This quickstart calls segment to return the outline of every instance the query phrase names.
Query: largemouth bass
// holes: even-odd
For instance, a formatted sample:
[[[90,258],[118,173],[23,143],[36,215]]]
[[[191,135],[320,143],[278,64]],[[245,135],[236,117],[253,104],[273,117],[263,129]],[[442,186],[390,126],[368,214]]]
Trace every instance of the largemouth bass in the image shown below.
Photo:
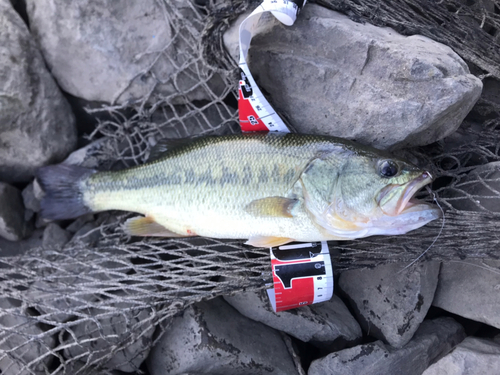
[[[334,137],[293,134],[254,133],[219,137],[199,138],[169,149],[155,160],[143,165],[116,172],[99,172],[76,166],[58,165],[40,168],[37,178],[46,194],[41,203],[41,215],[52,220],[74,218],[86,213],[113,210],[133,211],[146,216],[129,219],[124,226],[131,235],[176,237],[197,236],[224,238],[248,239],[247,244],[255,246],[276,246],[294,241],[350,240],[375,235],[401,235],[440,217],[440,210],[435,206],[417,201],[413,197],[417,191],[432,180],[431,175],[408,162],[394,158],[385,152]]]

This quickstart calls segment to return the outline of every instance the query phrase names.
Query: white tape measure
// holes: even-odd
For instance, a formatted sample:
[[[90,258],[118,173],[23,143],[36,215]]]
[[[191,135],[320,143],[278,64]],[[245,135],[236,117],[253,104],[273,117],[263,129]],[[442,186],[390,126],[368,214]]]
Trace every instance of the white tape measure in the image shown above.
[[[268,289],[268,294],[274,310],[278,312],[328,300],[332,298],[334,287],[333,272],[327,242],[319,243],[301,243],[282,246],[270,249],[273,274],[274,289]],[[263,131],[289,132],[288,128],[263,95],[252,76],[246,61],[251,40],[263,13],[270,12],[281,22],[288,26],[293,25],[300,10],[305,4],[307,0],[265,0],[241,23],[239,31],[240,59],[239,63],[240,71],[238,107],[239,107],[239,119],[241,128],[243,132]]]

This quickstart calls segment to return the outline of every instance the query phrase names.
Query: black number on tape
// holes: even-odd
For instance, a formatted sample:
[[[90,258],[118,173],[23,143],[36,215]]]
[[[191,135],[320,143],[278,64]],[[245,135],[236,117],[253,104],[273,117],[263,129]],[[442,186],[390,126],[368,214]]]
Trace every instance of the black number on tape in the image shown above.
[[[326,275],[325,269],[325,265],[323,261],[319,262],[312,262],[291,264],[281,265],[275,265],[274,268],[276,276],[280,279],[285,289],[291,288],[291,283],[292,279],[296,278],[322,275]]]

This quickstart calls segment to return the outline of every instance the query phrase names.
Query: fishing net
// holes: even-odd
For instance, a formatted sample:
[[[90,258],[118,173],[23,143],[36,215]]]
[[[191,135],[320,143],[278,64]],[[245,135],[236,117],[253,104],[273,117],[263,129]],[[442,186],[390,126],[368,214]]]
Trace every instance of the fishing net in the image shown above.
[[[138,374],[147,372],[143,362],[152,346],[169,324],[172,316],[194,302],[240,291],[266,288],[271,280],[268,250],[246,247],[241,241],[201,238],[179,239],[136,239],[125,235],[121,225],[129,215],[121,213],[102,213],[94,216],[96,228],[81,239],[74,239],[63,248],[35,248],[18,257],[0,258],[0,368],[4,374],[111,374],[116,370]],[[329,244],[335,272],[396,261],[410,263],[417,259],[458,260],[473,258],[497,259],[500,254],[500,104],[485,94],[457,133],[442,142],[404,152],[438,177],[429,192],[424,191],[420,198],[439,203],[445,212],[444,221],[436,221],[404,236],[372,238],[347,242],[333,242]],[[219,1],[202,8],[185,1],[181,8],[177,2],[164,0],[165,13],[175,32],[173,44],[158,53],[158,59],[169,58],[172,48],[181,44],[183,52],[176,61],[178,70],[168,78],[177,91],[169,96],[149,95],[140,103],[108,106],[90,111],[107,114],[89,137],[91,141],[99,139],[101,146],[93,149],[91,157],[104,169],[116,169],[144,162],[158,139],[207,134],[226,134],[238,132],[234,65],[223,50],[220,37],[229,22],[255,3],[251,1]],[[354,19],[393,27],[406,34],[421,33],[451,46],[465,59],[482,69],[479,74],[499,78],[498,13],[498,2],[361,1],[317,1],[323,5],[344,12]],[[190,100],[194,91],[204,99]],[[85,239],[90,236],[98,238],[91,245]]]

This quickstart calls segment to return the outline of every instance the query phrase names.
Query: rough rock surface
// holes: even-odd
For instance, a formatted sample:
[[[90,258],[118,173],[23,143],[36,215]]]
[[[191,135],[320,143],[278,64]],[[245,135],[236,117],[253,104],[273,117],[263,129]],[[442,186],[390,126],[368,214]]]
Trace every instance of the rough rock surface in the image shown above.
[[[424,318],[432,302],[437,284],[440,262],[424,262],[404,270],[406,264],[396,263],[380,266],[373,269],[354,270],[342,273],[339,279],[339,287],[348,297],[362,327],[368,334],[384,341],[395,347],[402,347],[410,340]]]
[[[0,236],[11,241],[18,241],[30,234],[30,228],[24,219],[24,209],[21,192],[16,188],[5,183],[0,182]]]
[[[297,374],[292,358],[288,352],[284,342],[278,332],[259,323],[251,320],[241,315],[223,300],[219,298],[206,302],[201,302],[186,309],[181,315],[174,318],[170,326],[152,350],[147,362],[151,375],[161,375],[168,374],[172,375],[189,373],[226,375],[235,374],[255,375],[268,374],[277,374],[290,375]]]
[[[176,92],[175,85],[182,91],[191,90],[189,100],[206,99],[206,93],[195,87],[199,82],[200,76],[194,77],[196,69],[204,70],[195,64],[190,65],[191,75],[174,75],[192,56],[188,53],[196,47],[187,45],[182,37],[174,38],[174,31],[185,33],[184,37],[188,37],[187,33],[197,33],[195,16],[185,18],[186,28],[179,30],[179,23],[171,24],[173,17],[170,7],[177,7],[176,12],[195,10],[183,1],[174,2],[167,5],[151,0],[128,2],[124,5],[111,0],[96,1],[84,0],[68,2],[61,0],[27,0],[27,10],[33,35],[39,43],[48,65],[61,88],[72,95],[89,101],[126,103],[146,97],[154,91],[167,95]]]
[[[44,248],[49,249],[61,248],[72,238],[71,234],[67,231],[63,229],[58,225],[54,223],[49,223],[45,229],[43,235],[42,244]]]
[[[266,290],[240,293],[232,296],[225,296],[224,299],[242,314],[253,320],[258,321],[278,330],[282,331],[305,342],[309,342],[325,349],[330,346],[336,348],[342,347],[347,342],[352,342],[360,339],[362,334],[360,326],[352,316],[340,298],[334,295],[330,301],[281,312],[275,313],[269,301]]]
[[[499,372],[500,366],[500,345],[492,341],[473,337],[468,337],[453,349],[453,351],[429,367],[422,375],[476,375],[495,374]]]
[[[307,4],[291,29],[273,19],[261,27],[262,32],[253,38],[249,54],[249,66],[259,86],[269,93],[275,109],[287,116],[294,128],[301,133],[327,134],[352,139],[381,148],[398,147],[429,144],[454,132],[481,94],[482,82],[472,75],[464,61],[448,47],[421,36],[403,37],[392,29],[376,27],[367,23],[355,23],[346,16],[314,4]],[[237,23],[225,34],[225,45],[234,58],[238,58],[237,40],[239,23]]]
[[[43,242],[43,229],[36,229],[30,236],[22,240],[14,242],[4,239],[0,237],[0,257],[9,256],[18,256],[23,254],[32,249],[41,247]]]
[[[29,374],[42,375],[47,373],[51,362],[55,357],[48,353],[55,347],[55,339],[48,335],[44,335],[44,330],[42,330],[38,324],[33,324],[33,320],[22,312],[20,308],[21,302],[8,298],[2,297],[0,300],[0,309],[2,313],[0,317],[0,326],[8,328],[0,332],[0,374],[28,375]],[[30,365],[30,370],[26,369],[25,365],[42,357],[44,358]],[[31,337],[31,341],[26,339]]]
[[[492,260],[469,260],[457,262],[444,262],[440,271],[439,279],[434,299],[432,303],[435,306],[458,315],[477,321],[485,323],[500,329],[500,295],[499,291],[500,287],[500,261]]]
[[[500,212],[500,162],[491,162],[477,167],[466,176],[464,180],[459,182],[447,195],[447,201],[455,208],[460,210],[484,212]]]
[[[37,167],[62,160],[76,145],[76,135],[75,120],[70,108],[53,79],[47,70],[41,54],[36,44],[32,39],[25,24],[12,7],[8,0],[0,0],[0,23],[2,30],[0,36],[0,180],[8,182],[28,181]]]
[[[113,307],[117,310],[113,313],[106,316],[106,310],[91,308],[90,313],[95,315],[98,322],[91,320],[83,321],[72,327],[73,333],[80,345],[72,345],[65,350],[66,358],[73,358],[78,357],[80,361],[85,363],[88,357],[103,356],[111,353],[113,346],[123,344],[125,340],[130,340],[130,331],[142,335],[124,349],[113,353],[110,360],[105,364],[105,368],[129,372],[136,371],[149,354],[155,328],[150,324],[151,310],[147,309],[132,309],[129,303],[118,303]],[[120,314],[115,313],[121,310]]]
[[[385,345],[380,341],[362,345],[332,353],[323,358],[313,361],[308,371],[308,375],[340,374],[345,375],[420,375],[432,363],[447,354],[451,349],[465,338],[465,333],[461,325],[450,318],[439,318],[431,321],[424,321],[419,328],[410,342],[404,347],[400,349],[395,349]]]

